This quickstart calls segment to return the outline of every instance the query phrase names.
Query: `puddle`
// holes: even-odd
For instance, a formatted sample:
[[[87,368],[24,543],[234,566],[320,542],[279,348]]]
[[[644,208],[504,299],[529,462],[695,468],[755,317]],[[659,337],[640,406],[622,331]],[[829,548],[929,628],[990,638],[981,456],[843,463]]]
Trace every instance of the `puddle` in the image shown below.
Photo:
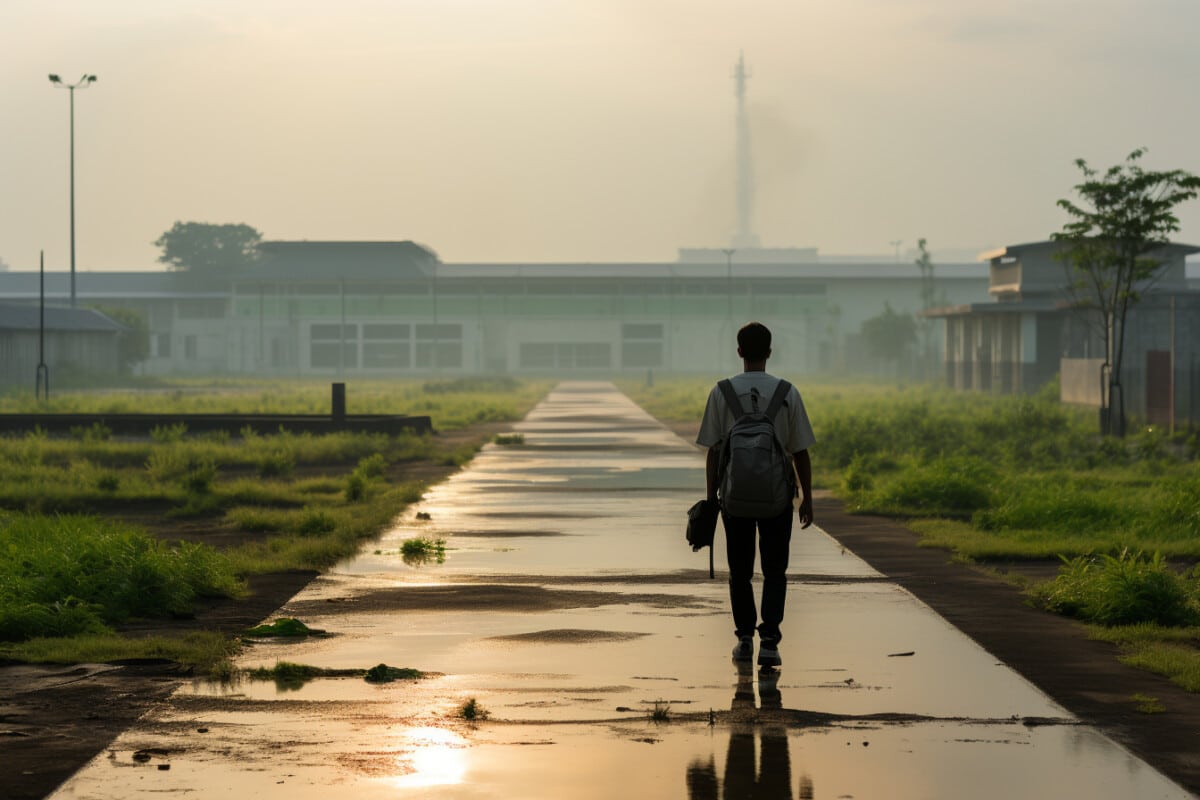
[[[684,514],[703,489],[703,453],[654,422],[606,383],[561,385],[517,429],[527,437],[524,447],[486,447],[468,469],[435,488],[364,553],[315,581],[283,610],[331,637],[254,644],[239,659],[243,669],[285,660],[328,669],[365,669],[381,662],[431,673],[426,679],[373,685],[356,678],[319,678],[289,691],[264,682],[187,685],[60,788],[58,798],[139,798],[171,793],[260,798],[474,798],[747,797],[832,798],[1187,797],[1186,793],[1061,708],[817,528],[793,533],[782,670],[771,676],[737,671],[729,659],[732,636],[725,582],[707,579],[707,553],[692,553],[683,542]],[[419,535],[446,540],[445,562],[410,566],[396,554],[403,540]],[[472,698],[492,717],[469,725],[456,711]],[[132,753],[152,750],[161,764],[135,762]],[[651,721],[656,706],[669,721]]]

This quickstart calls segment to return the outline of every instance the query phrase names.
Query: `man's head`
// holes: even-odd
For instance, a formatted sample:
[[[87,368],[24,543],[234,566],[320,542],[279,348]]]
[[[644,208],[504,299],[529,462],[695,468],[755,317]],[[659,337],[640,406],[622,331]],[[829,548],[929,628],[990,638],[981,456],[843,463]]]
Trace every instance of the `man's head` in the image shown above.
[[[766,326],[758,322],[750,322],[739,330],[737,335],[738,355],[746,361],[754,363],[763,362],[771,355],[771,332]]]

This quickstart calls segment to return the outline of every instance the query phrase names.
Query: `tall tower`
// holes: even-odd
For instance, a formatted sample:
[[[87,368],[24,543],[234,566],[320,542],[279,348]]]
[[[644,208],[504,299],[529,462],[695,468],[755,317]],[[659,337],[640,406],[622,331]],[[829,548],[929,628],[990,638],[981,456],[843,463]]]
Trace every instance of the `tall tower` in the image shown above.
[[[749,124],[745,108],[746,82],[750,76],[746,69],[743,54],[739,52],[739,58],[733,75],[737,102],[736,131],[737,175],[737,202],[738,228],[731,240],[731,246],[738,249],[747,248],[756,248],[760,246],[759,238],[753,228],[754,192],[754,183]]]

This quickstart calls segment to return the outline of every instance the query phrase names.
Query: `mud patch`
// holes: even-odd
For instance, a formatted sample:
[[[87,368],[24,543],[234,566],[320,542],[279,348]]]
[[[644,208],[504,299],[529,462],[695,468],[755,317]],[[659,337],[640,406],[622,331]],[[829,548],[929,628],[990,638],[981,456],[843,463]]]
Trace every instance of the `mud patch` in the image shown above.
[[[607,606],[640,604],[662,609],[705,608],[707,603],[691,596],[660,593],[633,593],[550,589],[540,586],[481,584],[456,584],[435,586],[406,586],[382,588],[364,594],[335,599],[295,601],[285,606],[286,613],[296,616],[325,615],[342,611],[364,612],[431,611],[546,611]]]
[[[580,629],[552,629],[525,633],[490,637],[488,639],[498,641],[537,643],[572,644],[580,644],[627,641],[651,635],[647,633],[608,631]]]

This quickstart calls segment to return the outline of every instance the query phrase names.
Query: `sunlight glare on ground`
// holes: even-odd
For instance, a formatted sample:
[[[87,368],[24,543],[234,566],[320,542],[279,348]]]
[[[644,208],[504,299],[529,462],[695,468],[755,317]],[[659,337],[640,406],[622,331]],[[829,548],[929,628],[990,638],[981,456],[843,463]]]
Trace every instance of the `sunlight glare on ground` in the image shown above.
[[[406,728],[401,734],[403,741],[412,748],[410,752],[400,758],[398,766],[409,771],[388,780],[398,788],[410,788],[454,785],[462,782],[467,769],[466,747],[468,743],[464,738],[455,732],[435,727]]]

